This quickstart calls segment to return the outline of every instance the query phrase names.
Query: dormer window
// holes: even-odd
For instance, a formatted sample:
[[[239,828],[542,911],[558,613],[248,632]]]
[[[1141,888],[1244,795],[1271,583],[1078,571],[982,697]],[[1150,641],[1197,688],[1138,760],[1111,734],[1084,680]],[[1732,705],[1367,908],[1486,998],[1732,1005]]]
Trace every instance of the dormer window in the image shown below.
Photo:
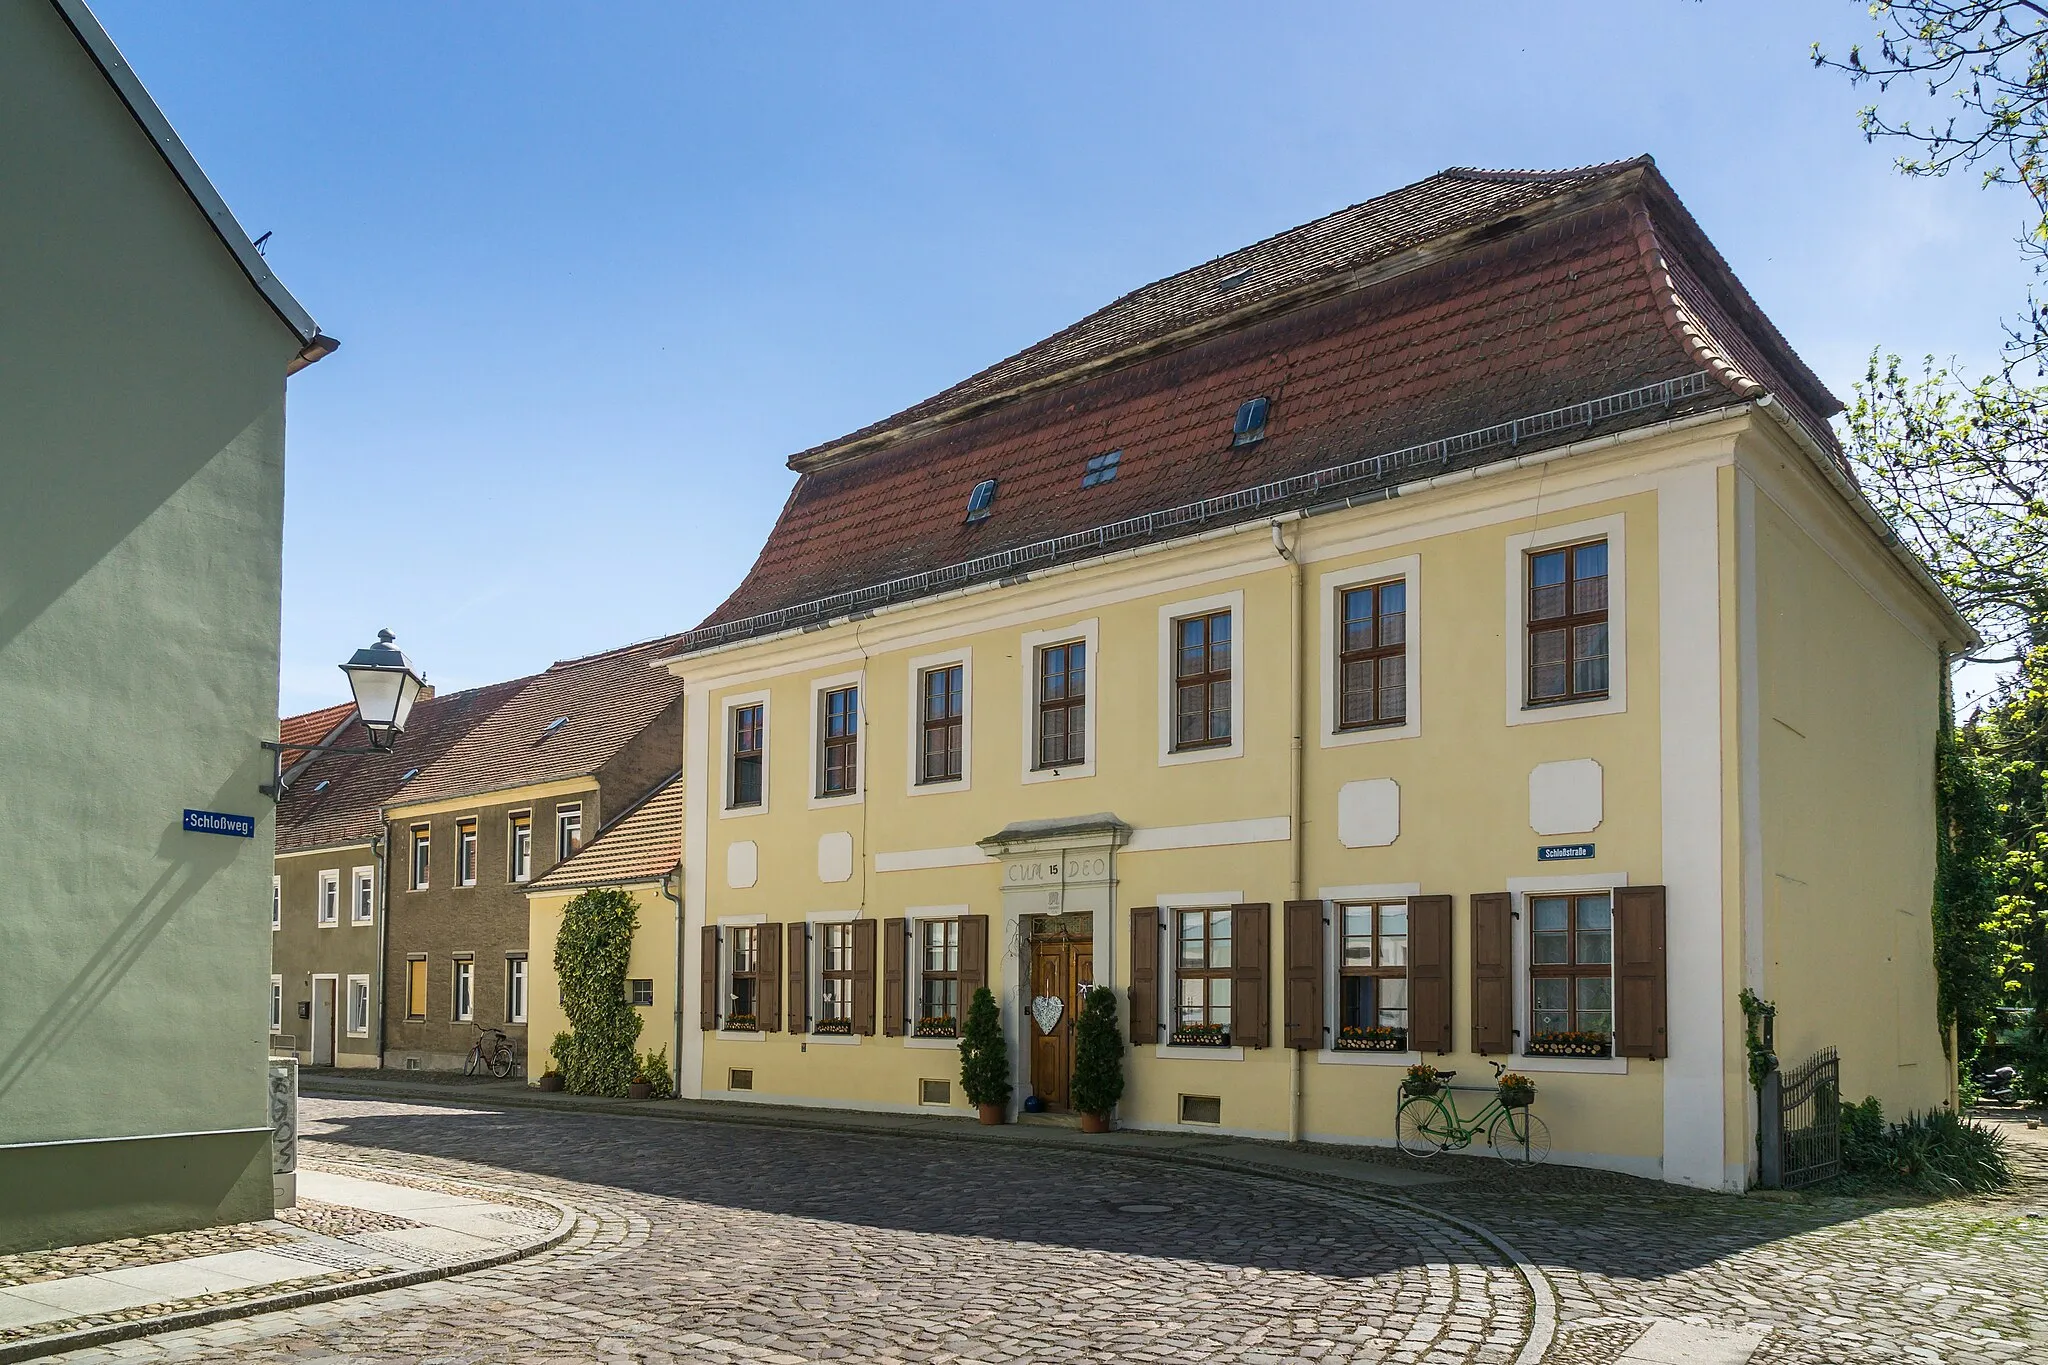
[[[1234,421],[1232,444],[1233,448],[1253,445],[1264,439],[1268,420],[1270,403],[1267,397],[1261,396],[1244,402],[1238,410]]]
[[[997,479],[988,479],[982,481],[975,486],[970,495],[965,520],[968,525],[976,524],[988,518],[997,487]]]
[[[1123,453],[1119,449],[1090,457],[1086,463],[1081,487],[1085,489],[1115,480]]]

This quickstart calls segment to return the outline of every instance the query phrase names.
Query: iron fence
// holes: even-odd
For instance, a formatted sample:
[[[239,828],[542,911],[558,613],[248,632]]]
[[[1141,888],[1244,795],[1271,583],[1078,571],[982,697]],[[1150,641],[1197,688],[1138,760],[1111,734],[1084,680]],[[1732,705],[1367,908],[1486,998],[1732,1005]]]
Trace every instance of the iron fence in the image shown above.
[[[1782,1075],[1779,1092],[1779,1108],[1782,1139],[1781,1188],[1791,1189],[1816,1184],[1836,1176],[1840,1170],[1840,1114],[1839,1061],[1835,1047],[1827,1047]]]

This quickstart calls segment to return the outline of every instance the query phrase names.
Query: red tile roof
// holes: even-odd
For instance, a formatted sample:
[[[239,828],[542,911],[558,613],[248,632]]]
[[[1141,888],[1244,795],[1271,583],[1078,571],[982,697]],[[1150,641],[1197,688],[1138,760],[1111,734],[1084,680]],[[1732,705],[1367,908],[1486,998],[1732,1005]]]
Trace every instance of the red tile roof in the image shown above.
[[[681,863],[685,786],[678,773],[653,790],[592,842],[527,887],[529,892],[561,890],[660,878],[674,871]]]
[[[1015,571],[1019,561],[1097,554],[1117,536],[1150,538],[1324,501],[1418,475],[1379,467],[1336,482],[1305,476],[1372,456],[1667,383],[1649,396],[1572,412],[1566,421],[1427,453],[1429,474],[1771,392],[1824,441],[1836,401],[1773,330],[1647,159],[1560,173],[1450,171],[1138,290],[1072,327],[905,412],[790,460],[802,472],[768,541],[740,588],[680,644],[681,652]],[[1232,416],[1245,398],[1272,398],[1267,439],[1242,451],[1230,448]],[[999,481],[991,517],[971,527],[963,519],[969,490],[990,477]],[[1116,480],[1081,490],[1085,460],[1115,448],[1123,452]],[[1153,514],[1200,504],[1178,520]]]
[[[287,770],[305,756],[305,749],[326,740],[342,723],[355,713],[354,703],[350,700],[313,711],[281,718],[279,740],[287,747],[281,757],[281,766]]]

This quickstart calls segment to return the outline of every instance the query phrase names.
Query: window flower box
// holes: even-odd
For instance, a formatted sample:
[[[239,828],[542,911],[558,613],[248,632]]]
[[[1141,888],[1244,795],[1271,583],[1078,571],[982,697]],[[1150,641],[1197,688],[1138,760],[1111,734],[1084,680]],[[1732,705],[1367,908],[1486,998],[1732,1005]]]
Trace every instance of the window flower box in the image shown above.
[[[1334,1051],[1375,1051],[1398,1052],[1407,1051],[1407,1033],[1405,1029],[1386,1027],[1362,1028],[1351,1024],[1342,1027],[1334,1044]]]
[[[1504,1108],[1527,1108],[1533,1103],[1536,1092],[1535,1083],[1530,1078],[1518,1073],[1510,1072],[1499,1077],[1497,1082],[1498,1100]]]
[[[925,1016],[919,1018],[916,1023],[913,1036],[920,1038],[956,1038],[958,1034],[958,1020],[951,1016]]]
[[[756,1014],[733,1014],[726,1017],[724,1029],[731,1032],[758,1032],[759,1028]]]
[[[1169,1042],[1170,1046],[1191,1047],[1230,1047],[1230,1035],[1223,1026],[1214,1024],[1199,1024],[1177,1027],[1170,1033]]]
[[[1559,1032],[1537,1035],[1525,1045],[1524,1054],[1530,1056],[1604,1058],[1612,1056],[1612,1039],[1607,1033],[1577,1032]]]
[[[1400,1086],[1403,1096],[1411,1098],[1426,1098],[1436,1094],[1444,1087],[1441,1075],[1430,1063],[1418,1062],[1407,1069]]]
[[[853,1032],[852,1020],[848,1018],[828,1018],[814,1021],[812,1029],[813,1034],[819,1036],[851,1036]]]

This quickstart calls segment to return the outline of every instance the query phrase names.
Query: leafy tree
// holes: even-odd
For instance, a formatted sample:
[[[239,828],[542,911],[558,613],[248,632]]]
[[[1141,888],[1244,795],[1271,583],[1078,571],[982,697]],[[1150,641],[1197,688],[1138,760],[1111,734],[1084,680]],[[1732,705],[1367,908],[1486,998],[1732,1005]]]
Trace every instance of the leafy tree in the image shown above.
[[[1992,808],[1998,849],[1995,877],[1996,901],[1989,929],[1997,956],[1998,1004],[2032,1009],[2019,1033],[2016,1058],[2026,1086],[2036,1099],[2048,1099],[2048,611],[2044,611],[2018,674],[1985,712],[1972,718],[1960,734],[1960,745],[1980,766]]]
[[[1936,748],[1936,877],[1932,924],[1937,985],[1937,1018],[1946,1052],[1949,1026],[1955,1024],[1963,1051],[1958,1063],[1973,1057],[1994,1021],[1999,994],[1999,953],[1994,921],[1997,911],[1997,877],[2002,851],[1990,787],[1980,758],[1960,742],[1954,727],[1945,688],[1943,715]]]
[[[974,992],[958,1045],[961,1061],[961,1083],[966,1099],[973,1104],[1007,1105],[1012,1093],[1007,1042],[1002,1030],[999,1008],[991,990],[984,985]]]
[[[634,1046],[643,1025],[638,1012],[628,1002],[625,983],[638,908],[636,898],[619,888],[598,888],[581,893],[565,906],[553,958],[571,1031],[556,1034],[551,1049],[564,1077],[565,1091],[624,1098],[638,1064]]]
[[[1108,1115],[1123,1094],[1122,1035],[1117,1022],[1116,994],[1109,987],[1096,985],[1085,992],[1081,1013],[1076,1022],[1076,1057],[1070,1096],[1075,1110],[1084,1114]]]

